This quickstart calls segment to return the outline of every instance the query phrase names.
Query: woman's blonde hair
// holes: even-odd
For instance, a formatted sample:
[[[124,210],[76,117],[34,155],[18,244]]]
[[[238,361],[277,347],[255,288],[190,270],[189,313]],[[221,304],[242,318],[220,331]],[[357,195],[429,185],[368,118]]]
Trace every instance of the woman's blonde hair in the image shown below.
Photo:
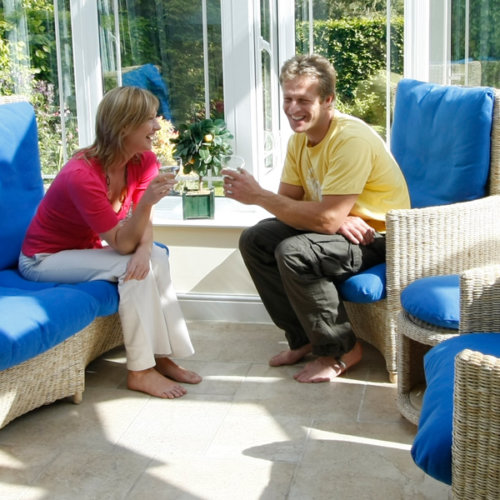
[[[301,76],[307,76],[317,79],[319,83],[319,96],[323,102],[327,97],[332,96],[335,101],[336,93],[336,72],[333,66],[328,59],[317,54],[311,54],[309,55],[297,55],[286,61],[283,66],[280,75],[280,83],[282,86],[285,81],[292,80]]]
[[[106,93],[100,103],[97,110],[95,129],[95,139],[92,145],[80,151],[85,158],[97,158],[105,170],[116,161],[122,161],[125,155],[123,140],[126,134],[138,127],[152,117],[156,116],[159,105],[159,99],[149,91],[138,87],[125,86],[114,88]]]

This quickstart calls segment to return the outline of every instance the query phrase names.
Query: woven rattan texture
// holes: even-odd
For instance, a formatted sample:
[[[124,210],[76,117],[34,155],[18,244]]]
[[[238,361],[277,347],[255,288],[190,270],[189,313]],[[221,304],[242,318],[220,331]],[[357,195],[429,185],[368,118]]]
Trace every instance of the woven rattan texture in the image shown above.
[[[85,367],[89,362],[105,352],[122,344],[121,324],[117,313],[110,316],[98,318],[85,328],[57,346],[19,365],[0,372],[0,429],[6,425],[15,418],[36,408],[66,397],[72,397],[75,403],[81,402],[85,384]]]
[[[387,268],[387,298],[371,304],[344,303],[355,334],[360,338],[374,345],[384,356],[391,381],[396,380],[398,370],[397,365],[397,349],[396,322],[400,307],[400,292],[411,282],[419,278],[432,275],[458,273],[466,269],[498,262],[500,251],[500,240],[498,230],[498,215],[500,211],[500,196],[489,196],[482,199],[452,205],[419,209],[390,211],[387,217],[387,248],[386,252]],[[500,90],[496,90],[492,134],[489,188],[489,195],[500,194]]]
[[[497,500],[500,495],[500,359],[469,350],[465,350],[456,357],[456,363],[452,457],[452,486],[453,498],[461,500],[470,499],[484,499]]]

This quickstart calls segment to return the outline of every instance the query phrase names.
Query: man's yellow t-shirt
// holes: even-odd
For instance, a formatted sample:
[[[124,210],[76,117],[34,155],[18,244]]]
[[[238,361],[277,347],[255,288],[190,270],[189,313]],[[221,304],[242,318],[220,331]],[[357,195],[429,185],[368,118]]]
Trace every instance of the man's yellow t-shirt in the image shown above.
[[[284,183],[304,187],[304,200],[320,201],[323,195],[346,195],[355,194],[359,195],[350,213],[362,218],[377,231],[385,233],[385,215],[389,210],[410,208],[409,194],[405,179],[398,165],[382,139],[370,126],[355,117],[335,111],[328,132],[320,143],[310,148],[307,144],[307,136],[303,133],[296,133],[290,139],[281,180]]]

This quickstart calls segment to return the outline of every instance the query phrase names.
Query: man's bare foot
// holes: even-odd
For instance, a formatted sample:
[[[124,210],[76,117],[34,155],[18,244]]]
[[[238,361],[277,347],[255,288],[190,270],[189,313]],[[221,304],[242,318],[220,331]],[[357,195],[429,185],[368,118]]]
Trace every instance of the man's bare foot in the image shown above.
[[[177,364],[168,357],[156,357],[156,370],[165,376],[179,382],[194,384],[198,384],[202,381],[202,377],[196,373],[192,371],[185,369]]]
[[[149,369],[138,371],[128,371],[127,381],[127,385],[129,389],[146,393],[156,397],[172,399],[180,397],[186,394],[186,390],[176,382],[162,375],[154,368],[149,368]]]
[[[342,356],[340,360],[334,358],[329,356],[321,356],[305,365],[301,371],[293,376],[298,382],[307,383],[312,383],[329,382],[342,374],[349,368],[358,363],[362,357],[362,348],[360,343],[356,342],[354,348],[350,351]]]
[[[311,344],[307,344],[298,349],[292,350],[291,349],[283,351],[272,357],[269,362],[269,365],[275,367],[285,365],[292,365],[296,363],[302,359],[311,352],[312,348]]]

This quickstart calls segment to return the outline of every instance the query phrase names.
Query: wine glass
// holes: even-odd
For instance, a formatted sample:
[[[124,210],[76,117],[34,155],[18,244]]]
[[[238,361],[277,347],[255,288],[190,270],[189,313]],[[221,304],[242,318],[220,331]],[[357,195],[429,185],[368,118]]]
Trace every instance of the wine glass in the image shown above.
[[[171,160],[170,160],[168,164],[160,166],[159,170],[161,174],[170,173],[178,174],[182,167],[182,160],[179,158],[175,158]]]
[[[222,162],[224,170],[225,169],[236,171],[240,172],[244,167],[245,165],[245,161],[243,157],[236,155],[229,155],[224,157]]]
[[[179,173],[182,169],[182,160],[179,158],[174,158],[168,162],[168,164],[160,166],[159,171],[160,174],[164,174],[171,173],[175,175],[174,179],[176,182],[171,189],[171,193],[176,194],[178,192],[177,188],[180,180]]]

